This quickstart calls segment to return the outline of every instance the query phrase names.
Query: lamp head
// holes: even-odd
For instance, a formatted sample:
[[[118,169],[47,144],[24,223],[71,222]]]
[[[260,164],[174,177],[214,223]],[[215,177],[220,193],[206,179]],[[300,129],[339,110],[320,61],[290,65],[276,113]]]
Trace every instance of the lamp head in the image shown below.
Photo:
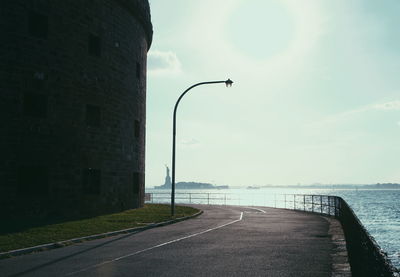
[[[233,81],[229,79],[225,81],[226,87],[231,87],[233,83]]]

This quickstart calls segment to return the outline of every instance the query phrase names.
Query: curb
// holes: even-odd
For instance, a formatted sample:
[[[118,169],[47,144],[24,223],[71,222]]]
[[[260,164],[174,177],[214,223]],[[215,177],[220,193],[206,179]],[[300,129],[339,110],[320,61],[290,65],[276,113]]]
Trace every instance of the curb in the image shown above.
[[[150,229],[154,228],[168,225],[189,219],[196,217],[202,214],[203,212],[202,210],[196,213],[196,214],[171,220],[147,225],[148,226],[131,228],[99,234],[93,235],[56,242],[20,249],[0,253],[0,259],[8,258],[21,255],[42,251],[58,248],[85,241],[90,240],[109,237],[121,234],[134,233],[138,233]]]

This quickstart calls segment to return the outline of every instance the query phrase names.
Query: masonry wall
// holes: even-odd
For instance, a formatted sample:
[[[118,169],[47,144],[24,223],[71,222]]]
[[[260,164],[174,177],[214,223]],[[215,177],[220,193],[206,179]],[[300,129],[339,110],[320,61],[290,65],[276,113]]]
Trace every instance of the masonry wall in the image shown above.
[[[123,210],[142,206],[144,202],[146,82],[146,59],[152,36],[152,29],[148,1],[83,0],[54,1],[50,0],[4,0],[0,5],[0,93],[0,203],[4,213],[11,214],[53,215],[98,214]]]

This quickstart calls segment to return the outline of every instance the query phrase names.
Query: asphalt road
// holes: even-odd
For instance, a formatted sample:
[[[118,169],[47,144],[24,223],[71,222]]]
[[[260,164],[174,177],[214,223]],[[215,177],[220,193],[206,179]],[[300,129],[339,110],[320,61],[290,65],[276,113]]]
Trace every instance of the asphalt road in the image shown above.
[[[329,222],[319,215],[279,209],[225,206],[198,206],[205,212],[199,217],[167,226],[151,229],[140,233],[123,235],[76,244],[67,247],[6,259],[0,260],[0,276],[6,276],[203,276],[319,276],[331,276],[331,255],[333,246],[328,232]]]

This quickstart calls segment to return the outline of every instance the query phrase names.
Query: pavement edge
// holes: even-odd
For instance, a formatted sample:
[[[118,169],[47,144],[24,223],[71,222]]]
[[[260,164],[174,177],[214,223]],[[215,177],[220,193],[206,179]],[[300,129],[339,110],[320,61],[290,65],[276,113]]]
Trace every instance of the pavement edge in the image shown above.
[[[331,240],[333,244],[333,247],[331,255],[332,263],[332,272],[331,277],[350,277],[352,276],[350,263],[349,262],[346,241],[341,223],[337,219],[328,217],[324,217],[329,223],[329,229],[328,233],[331,237]]]
[[[202,214],[203,212],[201,209],[200,211],[192,215],[162,222],[151,224],[141,227],[131,228],[99,234],[82,237],[51,243],[35,246],[27,248],[18,249],[0,253],[0,259],[10,258],[16,256],[42,251],[54,249],[70,245],[76,243],[84,242],[84,241],[97,239],[109,237],[121,234],[134,233],[138,233],[150,229],[154,228],[168,225],[189,219],[196,217]]]

